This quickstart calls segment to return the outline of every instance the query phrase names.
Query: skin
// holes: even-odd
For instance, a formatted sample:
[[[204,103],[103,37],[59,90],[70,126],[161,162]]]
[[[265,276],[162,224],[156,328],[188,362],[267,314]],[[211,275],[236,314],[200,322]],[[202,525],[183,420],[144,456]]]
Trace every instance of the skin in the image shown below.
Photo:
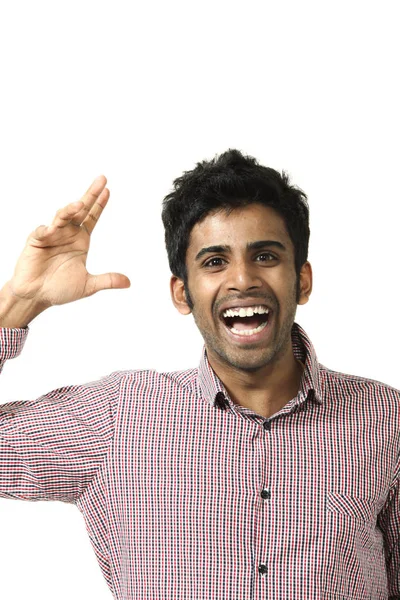
[[[192,229],[186,259],[190,296],[193,302],[193,309],[188,305],[183,281],[174,275],[171,279],[171,293],[174,304],[180,313],[186,315],[192,313],[204,340],[210,365],[223,383],[233,401],[252,410],[265,417],[270,417],[297,395],[304,366],[294,358],[291,337],[291,331],[298,304],[303,305],[308,301],[312,288],[312,271],[309,262],[304,263],[300,272],[298,301],[296,301],[297,282],[294,257],[294,248],[282,218],[274,209],[256,203],[230,212],[218,211],[208,215]],[[250,305],[264,304],[270,309],[269,323],[263,335],[252,343],[231,335],[227,330],[221,317],[221,311],[229,306],[241,304]],[[275,243],[261,244],[266,241]]]

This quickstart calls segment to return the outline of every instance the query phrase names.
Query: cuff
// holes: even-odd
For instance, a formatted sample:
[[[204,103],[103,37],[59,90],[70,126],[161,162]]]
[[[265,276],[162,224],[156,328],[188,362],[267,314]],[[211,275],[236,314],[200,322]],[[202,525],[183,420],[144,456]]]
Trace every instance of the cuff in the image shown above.
[[[25,328],[0,328],[0,362],[16,357],[21,353],[25,342],[29,332],[29,326]]]

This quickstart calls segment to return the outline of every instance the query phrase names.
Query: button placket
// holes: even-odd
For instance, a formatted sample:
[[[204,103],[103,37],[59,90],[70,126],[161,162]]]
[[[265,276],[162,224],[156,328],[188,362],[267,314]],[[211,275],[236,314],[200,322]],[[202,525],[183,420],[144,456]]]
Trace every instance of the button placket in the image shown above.
[[[271,493],[269,489],[268,488],[264,488],[261,492],[261,498],[264,500],[269,500],[271,497]],[[263,576],[267,574],[268,568],[267,570],[267,565],[263,563],[261,563],[258,567],[258,572]],[[263,427],[266,432],[270,432],[271,430],[271,423],[270,419],[267,419],[262,422]]]

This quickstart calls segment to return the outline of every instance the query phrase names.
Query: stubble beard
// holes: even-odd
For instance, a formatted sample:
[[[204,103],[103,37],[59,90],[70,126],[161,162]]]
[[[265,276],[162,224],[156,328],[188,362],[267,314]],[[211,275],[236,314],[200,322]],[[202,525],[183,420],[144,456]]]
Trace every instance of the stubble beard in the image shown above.
[[[249,372],[256,372],[267,366],[277,362],[286,352],[291,342],[291,332],[295,317],[297,307],[296,294],[293,294],[293,299],[288,304],[285,311],[286,317],[281,326],[278,325],[280,310],[278,303],[276,301],[276,307],[274,311],[274,319],[275,335],[266,348],[259,348],[257,343],[253,345],[247,344],[241,349],[234,349],[229,347],[229,342],[224,342],[222,336],[218,336],[209,331],[207,326],[200,315],[197,312],[194,306],[192,311],[195,322],[204,340],[208,355],[212,353],[218,361],[235,370]],[[225,326],[222,323],[218,323],[217,328]]]

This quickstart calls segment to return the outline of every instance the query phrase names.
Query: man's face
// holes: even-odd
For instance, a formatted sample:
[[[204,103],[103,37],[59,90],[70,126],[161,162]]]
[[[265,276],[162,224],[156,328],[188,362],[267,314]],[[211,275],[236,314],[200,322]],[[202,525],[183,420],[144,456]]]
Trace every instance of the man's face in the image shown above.
[[[271,208],[254,203],[246,207],[233,210],[229,215],[225,210],[210,214],[193,228],[190,237],[186,260],[188,279],[187,285],[193,305],[192,312],[196,323],[204,339],[210,362],[216,361],[240,370],[255,371],[280,359],[291,344],[291,330],[297,307],[296,295],[297,287],[293,246],[281,216]],[[300,291],[299,304],[305,303],[311,290],[311,271],[307,262],[300,275]],[[173,297],[182,292],[183,283],[178,278],[172,278]],[[185,314],[191,310],[183,302],[179,310]]]

